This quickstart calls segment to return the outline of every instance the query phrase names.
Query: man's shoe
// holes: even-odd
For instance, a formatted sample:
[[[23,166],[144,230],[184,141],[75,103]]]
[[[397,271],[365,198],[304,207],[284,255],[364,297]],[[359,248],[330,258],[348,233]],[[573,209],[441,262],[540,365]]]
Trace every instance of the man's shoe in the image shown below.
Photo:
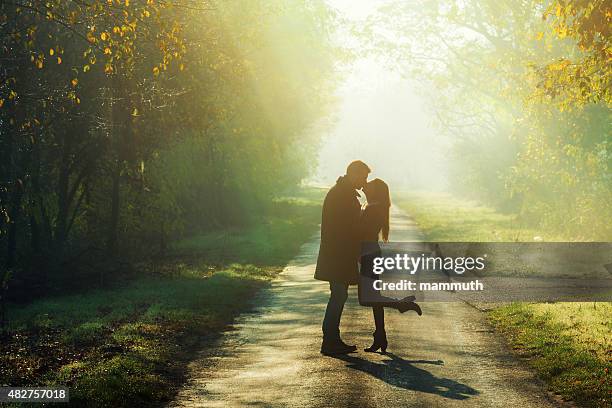
[[[341,341],[343,340],[332,341],[323,341],[321,348],[321,353],[325,355],[332,355],[347,354],[356,351],[357,347],[353,345],[348,345]]]
[[[345,343],[344,343],[342,339],[338,339],[339,343],[343,346],[352,349],[354,351],[358,350],[356,345],[349,345]]]

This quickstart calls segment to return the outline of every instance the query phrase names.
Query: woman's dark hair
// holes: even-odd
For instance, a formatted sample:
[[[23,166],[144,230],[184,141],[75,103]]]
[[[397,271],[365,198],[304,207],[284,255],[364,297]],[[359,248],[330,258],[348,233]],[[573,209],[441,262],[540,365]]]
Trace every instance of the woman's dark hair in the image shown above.
[[[369,204],[375,204],[379,205],[383,216],[383,221],[381,231],[383,240],[388,242],[390,226],[389,225],[389,214],[391,202],[390,197],[389,186],[382,180],[377,178],[367,183],[366,187],[364,189]]]

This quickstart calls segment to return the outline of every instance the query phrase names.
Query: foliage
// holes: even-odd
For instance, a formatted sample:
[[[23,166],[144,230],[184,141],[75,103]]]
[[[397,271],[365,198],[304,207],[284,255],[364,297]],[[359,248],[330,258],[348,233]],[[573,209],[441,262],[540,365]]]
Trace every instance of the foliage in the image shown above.
[[[384,52],[400,64],[402,72],[419,79],[431,102],[431,109],[436,115],[441,137],[448,140],[452,191],[484,201],[502,210],[517,213],[547,229],[557,229],[563,233],[571,232],[576,240],[589,235],[599,240],[610,235],[607,221],[612,215],[609,90],[610,86],[610,4],[604,1],[546,1],[531,0],[508,2],[488,1],[442,2],[424,0],[416,3],[392,2],[380,10],[365,32],[375,45],[374,52]]]
[[[330,41],[336,16],[324,2],[281,1],[221,2],[136,0],[52,1],[22,0],[0,4],[0,233],[2,276],[13,270],[8,292],[21,296],[17,288],[27,288],[31,297],[67,282],[103,282],[115,277],[100,274],[100,269],[125,274],[124,261],[165,252],[172,242],[189,233],[203,233],[224,226],[244,226],[264,210],[278,192],[295,185],[311,171],[317,135],[309,129],[320,124],[331,106],[335,77],[334,57],[338,47]]]
[[[185,367],[202,347],[202,341],[214,339],[238,313],[250,307],[254,292],[267,284],[298,251],[300,247],[318,228],[322,190],[297,191],[297,196],[275,200],[272,213],[261,217],[251,226],[231,231],[217,231],[176,243],[169,258],[153,265],[139,265],[140,275],[125,285],[35,300],[27,305],[11,304],[9,310],[10,324],[8,336],[0,343],[0,382],[17,386],[36,384],[58,384],[70,386],[71,406],[152,406],[171,399],[182,380]],[[231,250],[219,251],[220,242]]]
[[[612,4],[604,0],[556,0],[551,2],[542,17],[550,22],[547,33],[557,41],[568,39],[577,45],[562,53],[557,60],[544,65],[537,70],[540,80],[535,94],[541,97],[550,97],[563,109],[594,103],[603,102],[608,106],[612,105],[611,82],[612,70],[610,63],[612,52],[611,28],[612,24]],[[544,31],[537,34],[540,39],[544,36]]]

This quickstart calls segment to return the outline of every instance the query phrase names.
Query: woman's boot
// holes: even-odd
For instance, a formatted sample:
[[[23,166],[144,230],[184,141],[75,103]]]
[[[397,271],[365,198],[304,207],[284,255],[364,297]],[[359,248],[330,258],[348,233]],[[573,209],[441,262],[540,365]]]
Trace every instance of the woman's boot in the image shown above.
[[[373,334],[374,340],[373,345],[368,348],[364,349],[364,351],[369,352],[375,352],[381,349],[382,353],[386,353],[387,346],[388,344],[385,331],[376,330]]]
[[[396,306],[397,310],[401,313],[403,313],[409,310],[413,310],[414,311],[420,316],[422,315],[422,311],[419,305],[416,303],[412,301],[405,301],[405,299],[403,299],[403,300],[397,303]]]

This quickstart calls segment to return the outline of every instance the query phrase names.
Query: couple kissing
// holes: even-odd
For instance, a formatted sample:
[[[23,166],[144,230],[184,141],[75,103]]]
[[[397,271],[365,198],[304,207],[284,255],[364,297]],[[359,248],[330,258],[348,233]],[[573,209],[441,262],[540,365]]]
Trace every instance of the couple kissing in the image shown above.
[[[321,353],[327,355],[346,354],[357,350],[356,346],[347,344],[342,341],[339,328],[343,308],[348,296],[348,286],[360,283],[360,268],[367,268],[377,254],[368,254],[361,257],[361,242],[388,242],[390,228],[389,224],[390,196],[388,185],[379,178],[367,182],[371,170],[363,161],[353,161],[348,166],[345,175],[338,178],[337,182],[328,192],[323,203],[321,229],[321,241],[315,273],[315,279],[329,282],[330,295],[322,325],[323,337]],[[381,297],[380,301],[371,304],[375,324],[374,341],[371,347],[364,349],[368,352],[386,351],[388,343],[386,336],[384,318],[384,307],[393,308],[402,312],[412,310],[421,315],[421,309],[412,296],[399,300]],[[358,198],[359,194],[357,190],[362,190],[366,196],[367,204],[362,208]]]

